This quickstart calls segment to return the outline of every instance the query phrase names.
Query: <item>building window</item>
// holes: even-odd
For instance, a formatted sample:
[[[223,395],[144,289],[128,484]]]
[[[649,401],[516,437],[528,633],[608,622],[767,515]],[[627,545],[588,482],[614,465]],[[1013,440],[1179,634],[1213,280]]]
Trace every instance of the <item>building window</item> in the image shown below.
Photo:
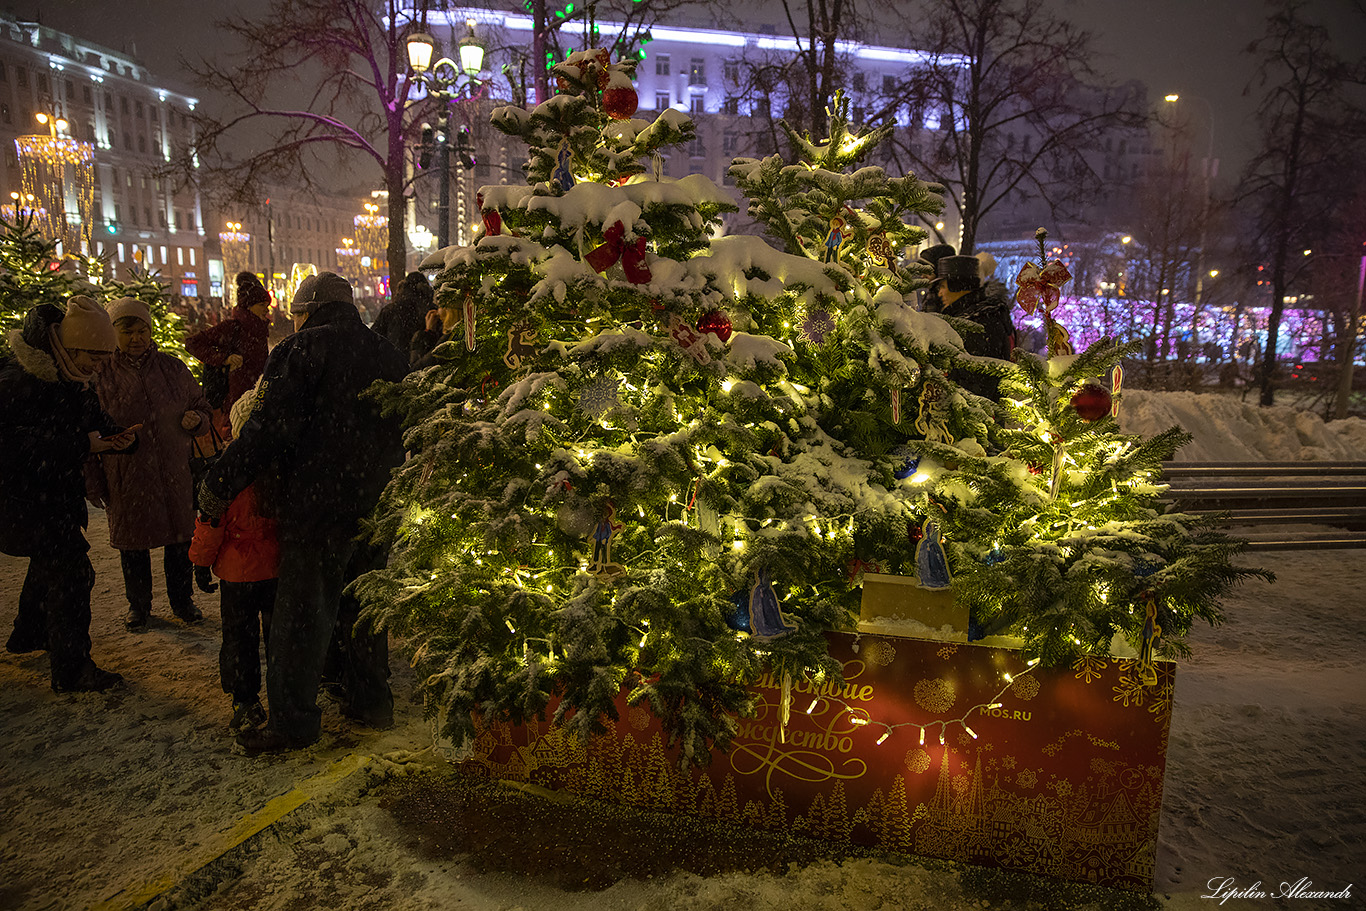
[[[120,96],[119,100],[121,112],[126,116],[130,112],[128,100],[126,96]]]
[[[706,156],[706,150],[704,140],[699,136],[694,136],[689,142],[689,156],[696,158],[702,158]]]
[[[852,83],[854,91],[863,92],[866,88],[866,74],[862,72],[854,72]]]
[[[45,95],[49,95],[51,94],[49,82],[47,75],[44,73],[39,73],[37,76],[37,87],[40,94]]]
[[[117,246],[118,248],[118,259],[120,263],[126,262],[125,245],[120,241]]]
[[[135,112],[137,118],[142,119],[145,117],[144,105],[141,101],[135,102]]]
[[[72,80],[68,78],[65,81],[65,91],[66,99],[70,102],[74,102],[76,93],[74,84]]]
[[[161,228],[167,228],[168,226],[167,218],[164,210],[158,211],[158,218]]]
[[[190,265],[192,266],[196,265],[195,254],[195,248],[189,248],[189,255]]]
[[[185,248],[181,247],[177,247],[177,264],[183,267],[185,258],[184,256]]]
[[[658,76],[670,76],[670,56],[666,54],[662,54],[655,57],[655,74]]]
[[[124,145],[126,149],[131,151],[133,148],[133,142],[131,134],[125,134]]]
[[[738,132],[731,130],[726,130],[723,134],[723,146],[722,150],[724,154],[733,156],[738,151],[739,139]]]
[[[706,85],[705,62],[704,58],[691,58],[689,72],[689,81],[690,85]]]
[[[82,98],[85,105],[90,106],[94,105],[92,87],[88,85],[82,86]]]
[[[690,97],[690,113],[705,113],[704,98],[705,96],[701,94],[692,94]]]
[[[136,226],[138,225],[137,216],[137,210],[136,206],[130,206],[130,211],[128,220],[129,224]]]
[[[729,96],[724,99],[722,107],[724,114],[737,115],[739,107],[739,99],[735,96]]]
[[[689,174],[699,174],[703,173],[705,162],[702,160],[694,160],[690,162],[689,169]]]
[[[0,103],[0,120],[7,124],[12,123],[12,116],[10,108],[8,104]]]
[[[724,65],[724,74],[726,82],[732,85],[738,85],[740,81],[740,67],[738,61],[726,61]]]
[[[669,91],[656,91],[655,110],[662,111],[670,107],[671,98]]]
[[[22,87],[28,87],[28,74],[26,68],[22,66],[16,66],[15,69],[17,86]]]
[[[895,94],[897,90],[897,81],[895,76],[887,74],[882,76],[882,91],[887,94]]]
[[[164,265],[168,264],[167,246],[163,245],[160,248],[160,252],[161,264]]]
[[[153,223],[150,207],[144,207],[145,223],[150,227]]]

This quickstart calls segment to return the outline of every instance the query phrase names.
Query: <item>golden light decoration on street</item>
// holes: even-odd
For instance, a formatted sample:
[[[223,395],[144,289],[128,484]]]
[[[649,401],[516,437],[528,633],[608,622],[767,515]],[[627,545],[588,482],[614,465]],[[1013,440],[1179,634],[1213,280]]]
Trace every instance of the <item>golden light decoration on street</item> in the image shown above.
[[[379,214],[380,207],[373,203],[365,203],[366,214],[354,216],[356,246],[359,252],[359,264],[363,272],[373,272],[377,274],[382,271],[381,264],[385,259],[385,253],[387,249],[387,217]]]
[[[355,285],[363,275],[363,271],[360,267],[360,250],[356,247],[352,238],[342,238],[342,247],[334,248],[338,258],[338,273]]]
[[[64,252],[71,253],[89,249],[89,227],[93,212],[94,184],[94,146],[65,135],[66,121],[41,112],[35,116],[38,122],[48,127],[49,135],[29,135],[17,137],[15,143],[22,170],[22,191],[26,198],[33,197],[35,205],[27,207],[35,216],[35,226],[46,235],[62,242]]]
[[[236,306],[236,286],[235,277],[239,272],[247,271],[249,264],[251,234],[243,232],[241,222],[226,222],[226,230],[218,235],[220,241],[224,262],[226,296],[229,306]]]

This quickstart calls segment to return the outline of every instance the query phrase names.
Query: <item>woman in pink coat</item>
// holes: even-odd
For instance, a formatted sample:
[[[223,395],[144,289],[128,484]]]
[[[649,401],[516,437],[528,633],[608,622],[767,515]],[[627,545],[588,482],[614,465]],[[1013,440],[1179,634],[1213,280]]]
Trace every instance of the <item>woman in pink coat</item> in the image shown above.
[[[126,425],[142,424],[136,454],[94,461],[89,474],[91,500],[106,507],[111,545],[120,552],[129,612],[125,624],[130,631],[145,630],[152,607],[151,548],[162,547],[168,599],[174,615],[189,623],[203,618],[192,599],[193,581],[188,551],[195,525],[189,458],[193,437],[207,428],[211,410],[190,370],[180,360],[158,351],[151,339],[151,316],[145,304],[133,298],[121,298],[106,307],[117,334],[117,351],[102,367],[93,384],[103,409]]]

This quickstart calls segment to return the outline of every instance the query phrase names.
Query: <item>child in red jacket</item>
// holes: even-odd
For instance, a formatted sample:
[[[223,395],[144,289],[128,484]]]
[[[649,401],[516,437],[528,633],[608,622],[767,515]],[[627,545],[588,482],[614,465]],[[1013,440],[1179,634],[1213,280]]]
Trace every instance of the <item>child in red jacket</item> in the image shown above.
[[[229,728],[234,734],[263,725],[267,716],[260,702],[261,679],[259,649],[263,640],[269,653],[270,622],[277,584],[279,553],[276,521],[259,514],[255,484],[240,492],[220,519],[212,524],[197,518],[189,558],[196,566],[196,580],[203,591],[212,591],[208,568],[221,580],[222,643],[219,657],[222,691],[232,696],[233,713]],[[234,438],[241,430],[257,401],[259,391],[254,389],[242,395],[231,409],[230,417]]]

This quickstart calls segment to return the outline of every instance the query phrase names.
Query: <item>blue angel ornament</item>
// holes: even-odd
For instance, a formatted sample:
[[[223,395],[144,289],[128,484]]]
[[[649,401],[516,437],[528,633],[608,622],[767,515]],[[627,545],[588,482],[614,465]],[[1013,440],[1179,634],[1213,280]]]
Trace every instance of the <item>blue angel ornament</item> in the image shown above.
[[[951,586],[951,574],[940,538],[939,524],[933,519],[927,517],[922,526],[922,536],[916,547],[916,561],[919,587],[930,590],[942,590]]]
[[[748,602],[750,630],[754,638],[762,640],[777,638],[793,631],[797,628],[796,624],[790,623],[783,615],[779,601],[766,568],[760,568],[757,572],[755,585],[751,588]]]

